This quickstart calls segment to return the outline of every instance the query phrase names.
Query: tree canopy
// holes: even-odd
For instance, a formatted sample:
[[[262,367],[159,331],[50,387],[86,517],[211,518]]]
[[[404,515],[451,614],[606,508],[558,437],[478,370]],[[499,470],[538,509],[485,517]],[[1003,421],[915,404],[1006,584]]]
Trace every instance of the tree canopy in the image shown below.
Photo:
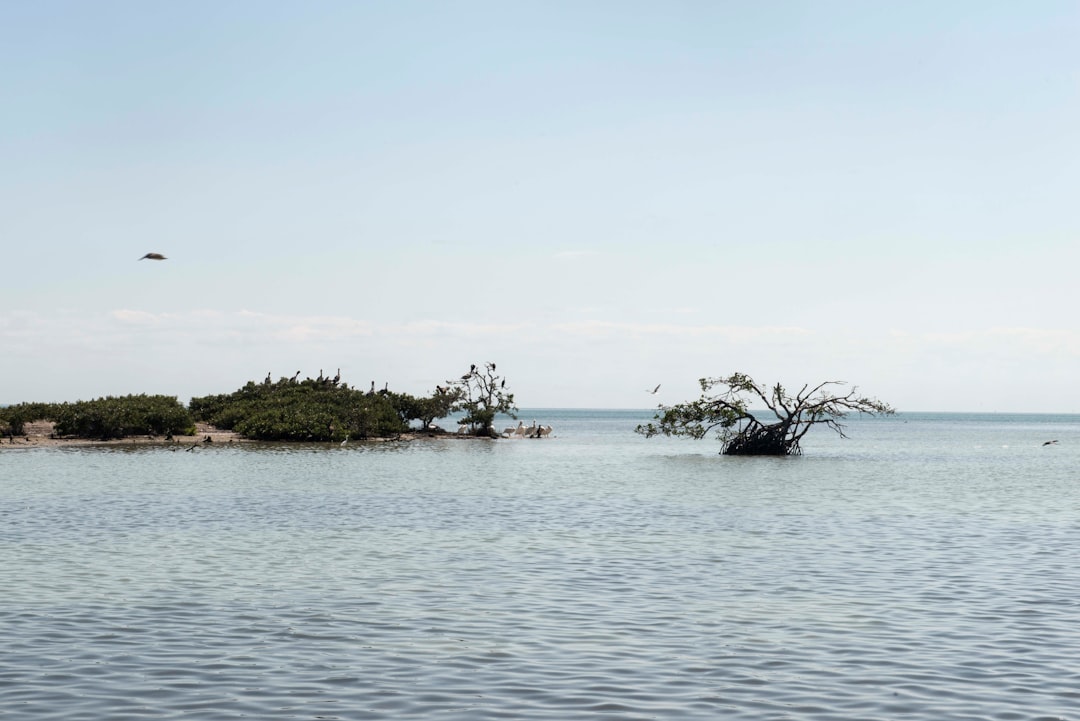
[[[318,379],[297,380],[284,377],[275,382],[250,382],[233,393],[193,398],[190,403],[191,412],[196,420],[208,422],[221,429],[234,431],[247,438],[262,440],[302,441],[340,441],[347,437],[358,439],[396,436],[407,431],[412,409],[411,404],[402,401],[401,395],[385,390],[365,392],[350,388],[338,378],[324,378],[321,373]]]
[[[702,395],[696,400],[669,406],[661,405],[652,422],[638,426],[635,431],[647,437],[661,435],[702,439],[713,430],[723,445],[721,453],[727,455],[793,455],[801,453],[800,441],[813,426],[821,424],[846,437],[840,420],[852,413],[876,415],[894,413],[894,409],[877,399],[860,395],[858,389],[840,381],[826,381],[814,386],[804,385],[798,392],[792,393],[779,383],[772,386],[760,384],[746,374],[734,373],[726,377],[699,379]],[[751,404],[763,404],[766,410],[764,421],[750,409]]]
[[[471,365],[470,370],[458,379],[447,381],[449,388],[445,391],[454,397],[453,411],[462,411],[466,414],[461,423],[468,426],[471,434],[498,437],[494,427],[494,418],[500,413],[516,418],[517,407],[515,406],[513,394],[506,390],[506,379],[496,373],[496,363],[488,362],[481,366]]]
[[[188,410],[173,396],[137,394],[120,397],[110,396],[93,400],[59,403],[23,403],[0,410],[0,434],[22,435],[26,423],[37,420],[53,421],[55,435],[108,440],[140,435],[190,434],[194,432],[194,423]]]

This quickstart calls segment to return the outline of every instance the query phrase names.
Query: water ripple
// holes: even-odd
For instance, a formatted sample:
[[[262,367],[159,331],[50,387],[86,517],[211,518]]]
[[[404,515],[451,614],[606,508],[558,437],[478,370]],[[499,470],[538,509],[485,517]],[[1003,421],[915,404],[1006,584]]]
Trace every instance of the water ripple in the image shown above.
[[[523,719],[911,719],[915,721],[1080,719],[1080,667],[1073,658],[1080,641],[1080,571],[1070,558],[1080,539],[1080,523],[1054,509],[1080,507],[1080,491],[1070,470],[1053,477],[1034,465],[1011,471],[1038,479],[1026,497],[1001,490],[1002,474],[925,457],[914,470],[908,457],[836,458],[756,463],[581,445],[447,443],[333,453],[322,449],[211,449],[197,458],[155,451],[3,455],[0,488],[0,630],[0,718],[23,719]]]

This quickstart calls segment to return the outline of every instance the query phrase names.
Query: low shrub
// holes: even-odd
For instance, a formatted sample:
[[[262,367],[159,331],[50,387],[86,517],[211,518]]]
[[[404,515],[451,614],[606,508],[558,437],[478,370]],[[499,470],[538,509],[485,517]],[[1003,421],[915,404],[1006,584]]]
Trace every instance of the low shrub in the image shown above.
[[[395,394],[388,391],[361,392],[330,381],[309,379],[297,382],[289,378],[272,383],[249,383],[231,394],[193,398],[189,405],[194,418],[227,430],[232,430],[247,438],[262,440],[308,441],[339,441],[348,436],[355,439],[395,436],[408,430],[408,419],[403,419],[396,409]]]
[[[174,396],[150,395],[141,394],[121,397],[107,397],[94,400],[60,404],[56,406],[53,418],[56,435],[107,440],[136,435],[192,435],[195,431],[191,414]]]

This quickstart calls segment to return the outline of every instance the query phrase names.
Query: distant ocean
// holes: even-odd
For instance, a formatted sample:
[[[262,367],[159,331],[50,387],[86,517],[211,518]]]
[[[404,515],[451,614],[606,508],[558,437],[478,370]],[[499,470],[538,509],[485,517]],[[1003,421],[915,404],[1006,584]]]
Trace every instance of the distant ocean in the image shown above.
[[[846,441],[821,428],[809,433],[801,458],[719,457],[717,442],[641,438],[632,429],[653,411],[525,410],[520,417],[555,427],[552,438],[498,441],[426,440],[404,443],[214,446],[187,453],[149,446],[0,450],[0,720],[231,719],[658,719],[956,720],[1080,719],[1080,415],[912,414],[851,420]]]

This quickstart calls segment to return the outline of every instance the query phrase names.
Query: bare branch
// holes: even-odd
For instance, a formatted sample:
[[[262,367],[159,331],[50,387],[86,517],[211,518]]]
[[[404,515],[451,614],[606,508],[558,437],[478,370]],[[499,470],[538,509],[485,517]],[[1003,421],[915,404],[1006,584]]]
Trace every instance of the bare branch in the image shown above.
[[[842,381],[826,381],[811,388],[807,383],[792,397],[779,382],[767,390],[745,374],[734,373],[724,378],[700,378],[702,393],[698,400],[671,406],[660,406],[653,423],[641,425],[636,430],[647,437],[657,435],[682,436],[699,439],[715,430],[726,454],[800,454],[800,441],[813,425],[823,424],[846,439],[844,426],[838,421],[850,413],[871,414],[890,414],[894,412],[888,404],[859,394],[854,386],[844,393],[830,392],[829,386],[846,386]],[[778,420],[772,423],[763,423],[749,411],[748,400],[765,404]],[[718,387],[723,390],[715,395],[709,395]]]

